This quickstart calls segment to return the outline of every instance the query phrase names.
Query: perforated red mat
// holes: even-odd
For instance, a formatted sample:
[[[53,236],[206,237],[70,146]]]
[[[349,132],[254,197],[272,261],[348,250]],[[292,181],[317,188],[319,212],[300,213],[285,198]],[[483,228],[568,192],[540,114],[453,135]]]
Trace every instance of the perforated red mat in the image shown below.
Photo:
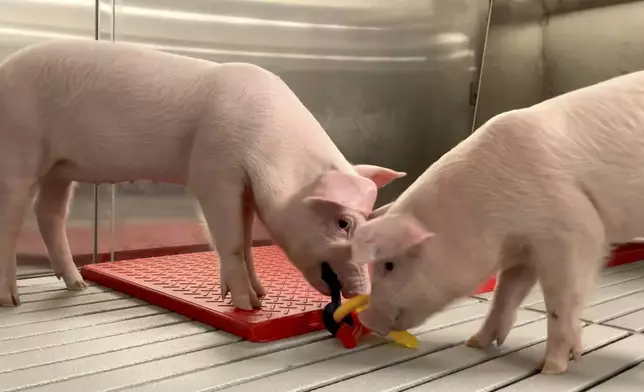
[[[267,246],[253,248],[256,270],[267,292],[262,301],[262,310],[246,311],[235,309],[232,304],[230,294],[225,300],[221,299],[220,293],[218,259],[214,252],[206,252],[101,263],[85,266],[80,270],[85,279],[127,294],[239,336],[250,341],[261,342],[276,340],[319,330],[324,328],[321,317],[323,307],[331,300],[313,289],[305,280],[296,268],[290,264],[281,249],[276,246]],[[476,292],[493,290],[494,282],[490,281]]]
[[[283,252],[275,246],[253,248],[256,270],[267,292],[262,300],[262,309],[253,311],[238,310],[233,307],[230,295],[223,301],[220,294],[218,259],[214,252],[207,252],[110,262],[84,266],[80,272],[86,279],[170,310],[252,341],[270,341],[307,333],[324,328],[321,319],[321,310],[331,299],[314,290],[287,260]]]

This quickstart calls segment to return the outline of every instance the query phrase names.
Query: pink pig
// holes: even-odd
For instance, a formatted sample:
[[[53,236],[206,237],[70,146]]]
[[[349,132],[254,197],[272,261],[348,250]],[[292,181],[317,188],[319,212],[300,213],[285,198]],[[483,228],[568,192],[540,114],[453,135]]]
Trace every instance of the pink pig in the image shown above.
[[[64,227],[74,182],[111,183],[140,180],[185,184],[197,196],[221,261],[222,295],[230,292],[236,308],[249,309],[260,307],[258,297],[266,293],[255,272],[250,251],[254,213],[265,223],[274,241],[283,248],[298,269],[318,291],[329,294],[321,275],[320,263],[327,261],[339,276],[346,297],[365,292],[369,289],[367,269],[350,263],[343,244],[372,210],[379,188],[406,174],[373,165],[350,165],[312,115],[279,77],[255,65],[236,63],[222,64],[150,50],[139,46],[88,41],[56,41],[22,49],[0,65],[0,279],[0,305],[18,305],[15,247],[27,206],[38,190],[34,208],[54,271],[72,291],[87,287],[73,262]]]
[[[548,336],[542,374],[559,374],[566,371],[570,355],[577,359],[581,353],[581,335],[580,318],[586,295],[607,258],[610,244],[626,242],[644,233],[644,71],[616,78],[562,95],[534,106],[501,114],[492,119],[433,164],[392,204],[374,212],[374,218],[357,228],[352,239],[352,259],[358,265],[372,264],[371,306],[359,315],[365,326],[383,335],[394,329],[403,330],[415,327],[456,299],[469,295],[493,273],[498,272],[498,283],[491,308],[480,330],[467,341],[471,347],[487,347],[494,341],[503,343],[514,323],[518,306],[538,281],[542,287],[548,318]]]

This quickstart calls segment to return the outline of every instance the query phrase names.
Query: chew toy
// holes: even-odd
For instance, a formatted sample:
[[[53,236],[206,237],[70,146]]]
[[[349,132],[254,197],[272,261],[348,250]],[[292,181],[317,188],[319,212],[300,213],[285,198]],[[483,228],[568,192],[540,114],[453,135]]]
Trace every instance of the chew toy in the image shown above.
[[[345,348],[354,348],[361,336],[371,332],[369,329],[362,325],[358,318],[358,313],[367,308],[369,300],[369,295],[360,295],[347,300],[341,305],[341,286],[336,275],[327,263],[323,263],[322,268],[322,278],[330,288],[332,301],[326,305],[323,311],[323,321],[325,326],[330,333],[341,341]],[[408,348],[416,348],[418,344],[417,339],[407,331],[392,331],[386,336],[398,344]]]

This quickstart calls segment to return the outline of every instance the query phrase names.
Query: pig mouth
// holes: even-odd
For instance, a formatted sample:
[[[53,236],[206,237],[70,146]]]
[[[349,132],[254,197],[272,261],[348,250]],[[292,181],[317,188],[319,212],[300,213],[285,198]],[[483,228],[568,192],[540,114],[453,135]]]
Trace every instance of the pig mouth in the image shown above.
[[[359,320],[363,325],[374,333],[381,336],[385,336],[390,333],[394,329],[390,319],[381,313],[376,310],[372,308],[367,308],[361,312],[358,316]]]

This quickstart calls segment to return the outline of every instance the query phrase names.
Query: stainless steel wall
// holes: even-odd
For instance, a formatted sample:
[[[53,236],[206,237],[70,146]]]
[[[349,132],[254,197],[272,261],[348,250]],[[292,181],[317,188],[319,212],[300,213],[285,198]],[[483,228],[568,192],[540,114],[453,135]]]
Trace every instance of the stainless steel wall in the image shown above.
[[[642,30],[644,19],[644,1],[619,0],[494,0],[482,76],[479,107],[477,111],[476,126],[480,125],[496,114],[507,110],[529,106],[560,94],[629,72],[644,70],[644,37]]]
[[[48,39],[57,38],[66,38],[95,39],[95,30],[94,6],[92,1],[74,1],[60,2],[56,1],[0,0],[0,61],[22,47]],[[81,183],[70,211],[68,226],[70,244],[73,252],[79,263],[90,262],[94,249],[95,207],[94,185]],[[45,247],[39,234],[35,218],[31,210],[27,214],[26,222],[19,239],[18,250],[19,274],[25,275],[49,273],[49,269]],[[109,211],[102,211],[98,218],[99,227],[109,227]],[[109,243],[104,241],[99,246],[99,251],[109,252]],[[102,239],[107,239],[108,232],[101,228]]]
[[[470,86],[476,83],[488,9],[487,0],[463,0],[441,1],[411,0],[396,2],[362,1],[223,1],[117,0],[115,4],[114,37],[118,42],[135,42],[175,53],[221,62],[239,61],[258,64],[279,74],[317,118],[350,161],[384,165],[409,172],[411,176],[383,190],[380,201],[385,203],[399,193],[434,160],[470,133],[474,105],[470,100]],[[117,187],[116,207],[117,231],[153,220],[154,228],[141,227],[150,242],[168,243],[168,234],[182,226],[183,234],[172,239],[174,244],[206,241],[195,227],[194,199],[178,188],[141,182],[133,185]],[[256,239],[268,237],[260,224]]]
[[[216,0],[101,0],[97,19],[95,0],[0,0],[0,60],[24,45],[52,38],[104,39],[139,43],[163,50],[219,62],[238,61],[255,63],[279,74],[302,99],[350,161],[386,165],[411,174],[383,191],[379,203],[393,199],[437,158],[471,133],[474,110],[489,4],[493,4],[475,120],[476,126],[504,110],[528,106],[551,96],[628,71],[644,68],[644,36],[640,35],[644,11],[643,1],[557,0],[404,0],[383,2],[375,0]],[[141,182],[127,185],[99,186],[98,223],[98,252],[202,244],[206,242],[195,201],[179,187]],[[70,226],[79,228],[79,234],[69,236],[76,256],[91,250],[95,208],[93,185],[82,184],[73,205]],[[20,251],[45,255],[41,244],[33,248],[34,219],[30,216]],[[260,226],[256,238],[267,237]]]
[[[377,164],[409,172],[409,177],[396,183],[381,193],[380,203],[387,202],[398,194],[433,161],[470,133],[474,108],[473,92],[478,83],[479,67],[489,5],[487,0],[408,0],[387,3],[373,0],[296,1],[290,0],[179,1],[163,0],[101,0],[98,14],[94,0],[1,0],[0,5],[0,59],[26,45],[52,38],[99,39],[138,43],[159,49],[218,62],[238,61],[255,63],[280,74],[318,119],[350,161]],[[139,182],[134,184],[100,185],[98,199],[98,251],[103,252],[207,243],[195,202],[181,187]],[[74,254],[79,256],[89,247],[94,219],[94,186],[84,183],[79,189],[70,218],[70,226],[85,228],[84,234],[70,235]],[[34,218],[30,216],[23,246],[29,252],[35,234]],[[267,238],[266,233],[259,226],[257,239]],[[39,241],[39,255],[44,256],[44,249]]]

